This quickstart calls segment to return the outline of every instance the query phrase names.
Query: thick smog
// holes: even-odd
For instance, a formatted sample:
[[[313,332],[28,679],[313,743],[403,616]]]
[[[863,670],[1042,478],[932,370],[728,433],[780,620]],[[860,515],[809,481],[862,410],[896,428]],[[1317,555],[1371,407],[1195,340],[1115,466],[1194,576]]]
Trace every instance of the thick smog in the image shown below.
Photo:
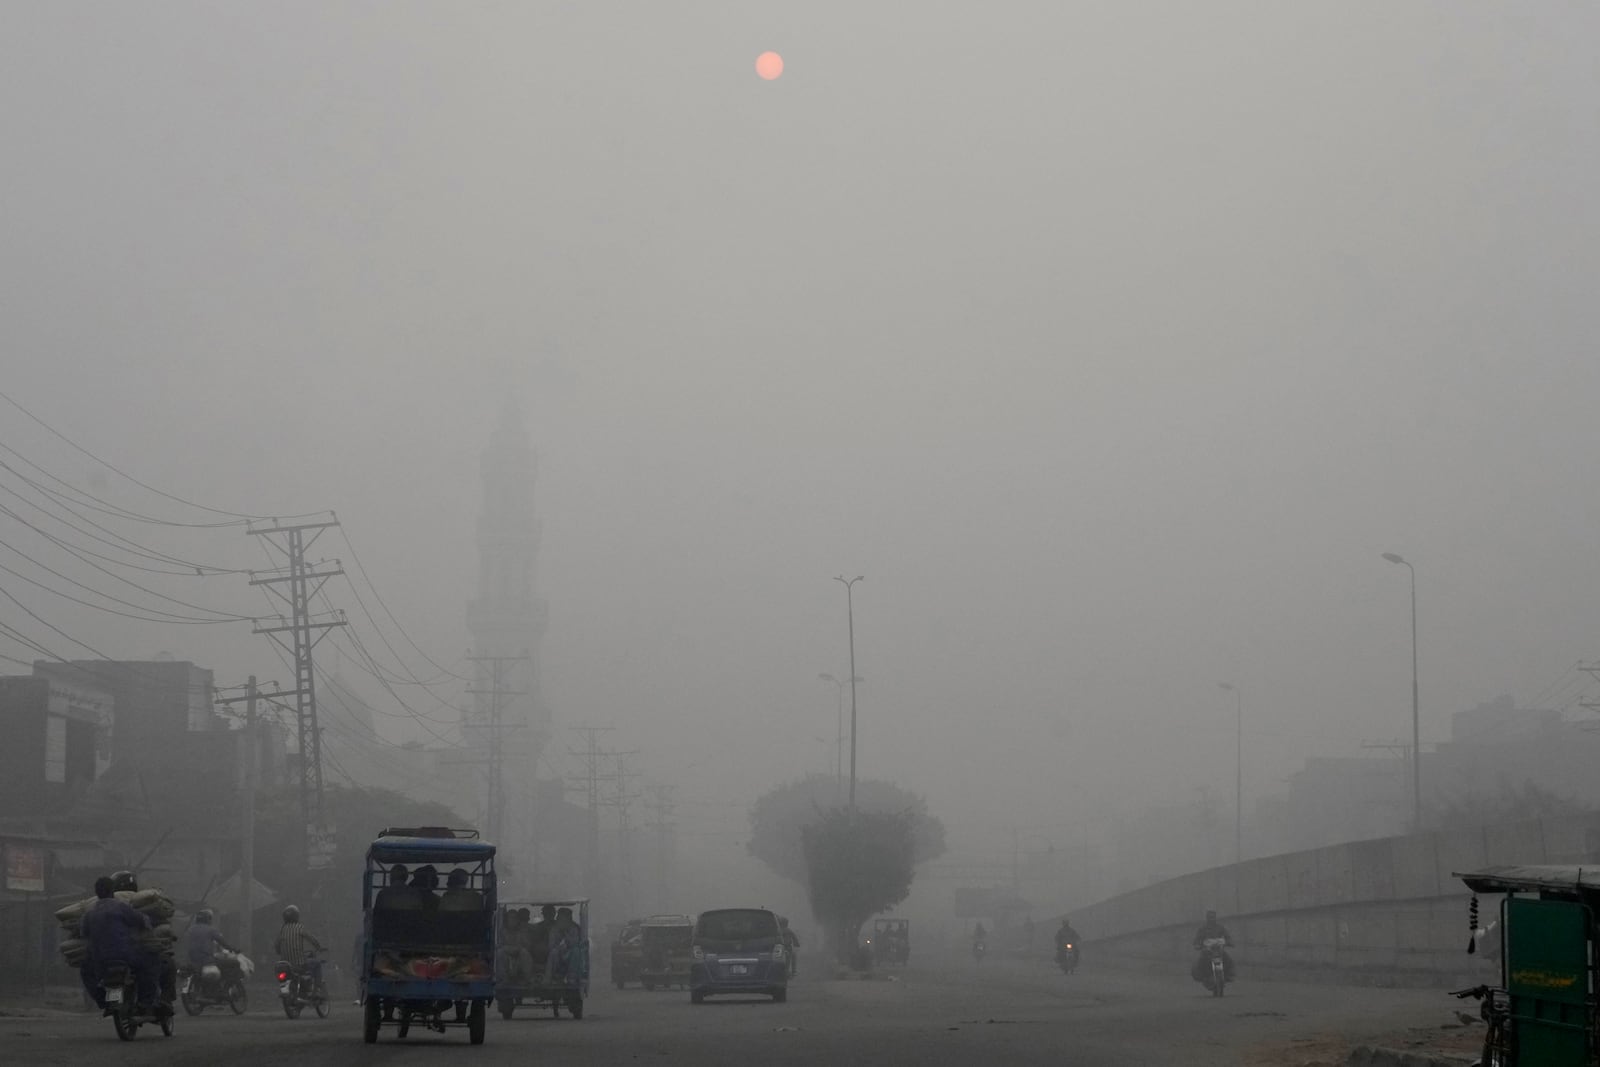
[[[1600,449],[1597,184],[1600,14],[1582,5],[1257,3],[913,4],[790,0],[488,3],[12,3],[0,39],[0,311],[0,1034],[7,1063],[207,1063],[279,1054],[311,1065],[369,1061],[412,1046],[495,1061],[1198,1064],[1594,1064],[1600,666],[1588,460]]]

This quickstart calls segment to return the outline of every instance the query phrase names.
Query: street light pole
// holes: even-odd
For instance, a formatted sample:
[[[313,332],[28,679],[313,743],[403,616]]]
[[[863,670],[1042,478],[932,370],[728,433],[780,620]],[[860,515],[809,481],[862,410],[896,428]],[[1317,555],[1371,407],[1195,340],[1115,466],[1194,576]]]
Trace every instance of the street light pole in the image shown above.
[[[1236,793],[1235,860],[1236,864],[1242,862],[1242,691],[1236,685],[1226,682],[1218,682],[1219,688],[1234,693],[1236,700]]]
[[[1391,563],[1406,566],[1410,573],[1411,595],[1411,615],[1413,666],[1413,740],[1412,752],[1413,804],[1413,832],[1420,832],[1422,828],[1422,816],[1420,774],[1420,696],[1419,687],[1416,577],[1414,565],[1399,555],[1392,553],[1384,553],[1382,558]]]
[[[843,695],[845,683],[832,674],[822,672],[818,678],[835,685],[837,694],[836,761],[836,782],[839,787],[843,787],[844,732],[843,719]],[[862,682],[864,678],[854,677],[853,681]]]
[[[848,580],[841,575],[834,578],[845,586],[847,594],[847,612],[849,641],[851,708],[850,755],[850,777],[848,797],[849,806],[854,809],[857,777],[857,697],[856,686],[857,680],[853,632],[853,585],[857,582],[864,580],[864,576],[859,575]]]

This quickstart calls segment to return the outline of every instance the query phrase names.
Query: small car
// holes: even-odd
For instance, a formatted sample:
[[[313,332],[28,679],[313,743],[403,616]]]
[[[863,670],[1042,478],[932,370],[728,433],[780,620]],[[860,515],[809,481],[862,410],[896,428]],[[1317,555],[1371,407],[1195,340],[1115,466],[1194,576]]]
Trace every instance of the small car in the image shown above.
[[[789,966],[777,915],[770,910],[759,908],[730,908],[702,912],[696,919],[690,953],[690,999],[692,1004],[702,1004],[707,996],[730,994],[750,994],[770,996],[774,1002],[786,1002]]]

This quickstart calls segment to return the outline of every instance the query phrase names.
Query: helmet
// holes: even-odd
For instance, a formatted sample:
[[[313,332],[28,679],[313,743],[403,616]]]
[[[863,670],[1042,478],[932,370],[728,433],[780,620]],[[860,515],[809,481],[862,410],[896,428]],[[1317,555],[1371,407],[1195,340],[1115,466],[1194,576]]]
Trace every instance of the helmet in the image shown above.
[[[194,922],[203,925],[209,925],[213,923],[215,918],[214,913],[211,908],[202,908],[195,913]]]
[[[135,874],[129,870],[120,870],[111,875],[113,891],[118,892],[124,891],[137,892],[139,888]]]
[[[298,922],[300,915],[298,907],[291,904],[283,910],[282,917],[283,922],[288,923]]]

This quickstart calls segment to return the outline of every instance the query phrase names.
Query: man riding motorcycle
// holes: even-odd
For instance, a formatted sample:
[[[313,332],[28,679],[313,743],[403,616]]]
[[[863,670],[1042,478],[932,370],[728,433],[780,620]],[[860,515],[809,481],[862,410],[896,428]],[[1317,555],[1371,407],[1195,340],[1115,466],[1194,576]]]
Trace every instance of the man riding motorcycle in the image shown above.
[[[212,909],[203,907],[195,915],[191,924],[185,933],[185,956],[189,967],[198,974],[207,965],[217,963],[215,952],[218,948],[230,952],[237,952],[226,941],[213,924],[215,919]]]
[[[312,979],[314,987],[319,991],[323,990],[322,960],[315,954],[324,951],[324,946],[300,924],[300,913],[297,906],[289,905],[282,914],[283,924],[274,942],[274,949],[280,959],[288,962],[291,967],[304,969]]]
[[[1227,929],[1218,921],[1215,910],[1207,910],[1204,922],[1197,931],[1193,940],[1193,946],[1197,951],[1203,948],[1205,941],[1215,939],[1221,939],[1226,947],[1233,947],[1233,942]],[[1209,981],[1209,967],[1206,963],[1205,958],[1202,954],[1196,958],[1191,974],[1195,980],[1204,984]],[[1231,983],[1235,980],[1233,960],[1225,948],[1221,954],[1224,966],[1224,980]]]
[[[1069,947],[1076,952],[1080,945],[1080,939],[1078,934],[1071,924],[1069,918],[1063,916],[1061,923],[1055,935],[1055,949],[1058,960]]]
[[[96,900],[81,918],[82,937],[88,942],[87,958],[80,971],[82,982],[99,1008],[105,1009],[104,991],[101,986],[102,972],[107,965],[120,962],[126,964],[134,975],[137,985],[137,1001],[140,1011],[161,1011],[165,1006],[158,995],[163,963],[157,955],[139,943],[138,935],[152,928],[149,918],[115,896],[117,881],[133,882],[133,875],[121,872],[126,878],[118,876],[98,878],[95,883]]]

